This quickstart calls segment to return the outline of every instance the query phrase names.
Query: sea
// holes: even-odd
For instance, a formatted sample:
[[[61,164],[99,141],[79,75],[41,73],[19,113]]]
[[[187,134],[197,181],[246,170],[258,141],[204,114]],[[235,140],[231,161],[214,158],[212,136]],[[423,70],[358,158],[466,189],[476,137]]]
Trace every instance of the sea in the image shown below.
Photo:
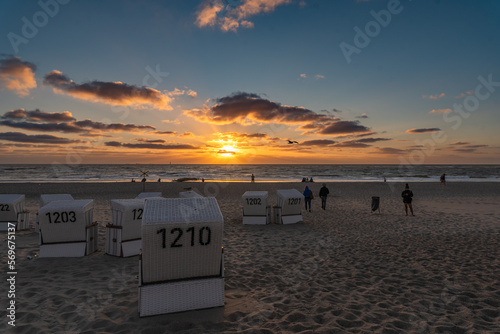
[[[300,182],[303,178],[312,179],[316,182],[380,182],[385,180],[389,182],[439,182],[440,176],[446,174],[446,182],[500,182],[500,165],[376,165],[358,164],[354,165],[326,164],[304,165],[262,164],[156,164],[152,165],[130,164],[80,164],[74,165],[66,164],[7,164],[0,166],[0,183],[31,182],[36,183],[59,182],[129,182],[134,181],[139,182],[145,177],[147,182],[154,182],[189,181],[193,182],[210,181],[239,182],[250,182],[253,173],[256,182]]]

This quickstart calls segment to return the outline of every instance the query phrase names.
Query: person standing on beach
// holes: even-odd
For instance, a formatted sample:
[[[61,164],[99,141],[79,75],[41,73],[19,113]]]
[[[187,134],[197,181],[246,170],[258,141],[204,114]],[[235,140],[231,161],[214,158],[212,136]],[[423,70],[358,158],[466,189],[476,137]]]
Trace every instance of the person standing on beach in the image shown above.
[[[251,182],[254,183],[255,181],[255,177],[253,173],[251,175]]]
[[[305,208],[307,211],[309,206],[309,212],[311,212],[311,201],[313,198],[313,194],[311,190],[310,190],[307,185],[303,193],[303,194],[305,198]]]
[[[440,184],[442,185],[446,185],[446,178],[445,180],[446,175],[447,174],[443,173],[440,178]]]
[[[412,203],[413,192],[410,189],[409,191],[409,187],[408,183],[407,183],[404,190],[401,195],[403,199],[403,202],[405,206],[405,212],[407,217],[408,215],[408,208],[409,206],[412,216],[415,216],[413,212]]]
[[[325,182],[324,184],[323,182],[322,187],[319,192],[319,196],[320,196],[322,203],[321,201],[322,209],[325,210],[326,210],[326,200],[329,193],[328,187],[327,189]]]

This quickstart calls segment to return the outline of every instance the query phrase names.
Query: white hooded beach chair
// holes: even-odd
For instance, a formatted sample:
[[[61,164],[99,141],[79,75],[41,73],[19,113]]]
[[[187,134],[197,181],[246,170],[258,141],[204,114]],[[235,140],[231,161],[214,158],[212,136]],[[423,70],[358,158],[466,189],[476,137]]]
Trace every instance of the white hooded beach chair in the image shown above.
[[[224,298],[223,255],[222,249],[223,218],[215,198],[185,198],[147,199],[142,222],[142,251],[139,264],[139,313],[141,317],[167,313],[223,306]]]
[[[74,198],[69,194],[42,194],[40,197],[41,203],[41,207],[42,207],[53,201],[58,200],[73,200]],[[37,211],[36,217],[35,228],[35,232],[39,233],[39,214]]]
[[[128,257],[140,254],[141,244],[141,228],[144,209],[145,199],[135,199],[119,199],[111,200],[110,203],[112,218],[112,223],[106,225],[106,253],[115,256]]]
[[[243,215],[243,224],[261,224],[263,225],[271,223],[271,208],[268,204],[268,191],[247,191],[242,195]]]
[[[302,215],[302,206],[304,203],[304,196],[298,190],[294,189],[288,189],[284,190],[277,190],[277,206],[274,207],[274,211],[275,223],[280,224],[291,224],[296,223],[303,220]]]
[[[55,200],[40,208],[39,213],[40,239],[40,257],[79,257],[88,255],[95,251],[97,247],[97,223],[93,223],[93,212],[94,204],[93,200]]]
[[[15,228],[17,230],[22,230],[29,229],[29,212],[25,210],[25,195],[17,194],[0,194],[0,231],[7,231],[11,228]]]

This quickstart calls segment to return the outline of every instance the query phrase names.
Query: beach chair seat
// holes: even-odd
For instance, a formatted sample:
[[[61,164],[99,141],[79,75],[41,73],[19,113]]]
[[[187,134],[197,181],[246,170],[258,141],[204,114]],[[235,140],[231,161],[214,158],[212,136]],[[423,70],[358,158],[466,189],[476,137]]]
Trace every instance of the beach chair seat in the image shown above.
[[[247,191],[242,195],[243,215],[243,224],[263,224],[261,225],[269,224],[271,220],[271,208],[268,204],[268,191]]]
[[[142,224],[142,252],[139,263],[139,313],[141,317],[152,315],[220,306],[224,305],[223,254],[222,248],[223,218],[215,198],[192,198],[146,199]]]
[[[141,244],[141,227],[144,210],[145,199],[139,199],[116,199],[110,201],[112,219],[112,223],[106,225],[106,253],[115,256],[128,257],[140,254]]]
[[[14,228],[17,230],[22,230],[29,229],[29,211],[25,210],[25,195],[17,194],[0,194],[0,231],[6,231],[10,228]]]
[[[287,189],[283,190],[277,190],[277,205],[273,207],[274,211],[275,222],[278,224],[291,224],[299,222],[303,220],[302,215],[302,206],[304,202],[304,196],[298,190],[294,189]]]
[[[97,223],[93,222],[93,216],[94,200],[56,200],[51,202],[39,209],[40,243],[40,257],[76,257],[88,255],[95,251],[97,247]]]

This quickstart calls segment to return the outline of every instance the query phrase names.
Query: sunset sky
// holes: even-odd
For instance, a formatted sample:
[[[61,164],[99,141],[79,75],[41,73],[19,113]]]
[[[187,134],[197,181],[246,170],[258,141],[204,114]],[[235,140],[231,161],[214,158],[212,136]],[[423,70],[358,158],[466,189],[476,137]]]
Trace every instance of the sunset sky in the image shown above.
[[[0,163],[237,163],[367,163],[410,164],[500,163],[500,1],[424,0],[257,0],[99,1],[54,0],[28,1],[5,0],[0,3]]]

